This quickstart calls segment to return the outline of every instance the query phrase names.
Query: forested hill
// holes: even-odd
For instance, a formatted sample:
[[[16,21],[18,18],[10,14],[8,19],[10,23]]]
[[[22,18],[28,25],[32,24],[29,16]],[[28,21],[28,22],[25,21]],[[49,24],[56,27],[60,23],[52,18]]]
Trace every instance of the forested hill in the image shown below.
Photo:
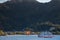
[[[3,27],[4,30],[21,30],[27,27],[30,27],[32,23],[33,24],[36,24],[38,22],[42,22],[49,21],[53,23],[60,24],[60,2],[56,1],[52,1],[52,2],[44,4],[43,4],[36,2],[24,2],[20,3],[20,2],[15,3],[11,2],[7,2],[2,4],[0,4],[0,24],[1,26],[0,27]]]

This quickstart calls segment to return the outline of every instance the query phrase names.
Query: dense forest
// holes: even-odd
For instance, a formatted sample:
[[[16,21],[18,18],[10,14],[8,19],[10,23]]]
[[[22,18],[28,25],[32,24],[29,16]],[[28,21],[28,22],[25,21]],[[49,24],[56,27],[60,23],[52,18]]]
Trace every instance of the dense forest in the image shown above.
[[[17,30],[17,31],[22,31],[24,28],[28,27],[29,28],[35,29],[35,31],[37,31],[41,29],[41,27],[38,28],[38,25],[37,26],[31,26],[31,25],[36,25],[38,23],[46,22],[48,21],[54,23],[54,24],[60,24],[60,2],[59,1],[55,1],[53,0],[53,1],[51,1],[50,3],[42,4],[37,2],[16,2],[15,4],[14,2],[5,2],[6,3],[0,4],[0,29],[6,30],[5,31],[16,31]],[[46,25],[43,25],[44,28],[42,28],[43,29],[45,30],[45,29],[48,29],[48,28],[45,28]],[[35,28],[37,28],[37,30]],[[48,25],[47,26],[48,27]],[[40,25],[39,25],[40,26]],[[50,27],[50,26],[49,26]],[[45,29],[44,28],[45,28]]]

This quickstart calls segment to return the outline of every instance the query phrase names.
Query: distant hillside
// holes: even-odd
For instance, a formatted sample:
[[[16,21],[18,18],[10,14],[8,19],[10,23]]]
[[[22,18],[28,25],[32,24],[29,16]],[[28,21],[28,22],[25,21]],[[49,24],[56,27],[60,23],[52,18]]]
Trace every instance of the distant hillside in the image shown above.
[[[1,16],[0,20],[0,24],[3,26],[4,30],[7,30],[5,31],[10,30],[22,30],[28,26],[28,28],[31,24],[35,24],[37,22],[42,22],[49,21],[53,23],[60,24],[60,2],[53,1],[47,4],[41,4],[37,2],[27,2],[19,3],[21,2],[15,3],[11,2],[7,2],[0,5],[0,18]]]

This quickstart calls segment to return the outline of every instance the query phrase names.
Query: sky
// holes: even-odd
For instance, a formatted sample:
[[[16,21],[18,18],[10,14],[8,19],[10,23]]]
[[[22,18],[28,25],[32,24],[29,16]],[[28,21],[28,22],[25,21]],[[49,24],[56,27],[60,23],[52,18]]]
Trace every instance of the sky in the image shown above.
[[[0,0],[0,3],[4,3],[5,2],[9,0]]]
[[[35,0],[41,3],[46,3],[52,1],[50,0]],[[5,2],[9,0],[0,0],[0,3],[4,3]]]
[[[41,3],[47,3],[53,0],[35,0]]]

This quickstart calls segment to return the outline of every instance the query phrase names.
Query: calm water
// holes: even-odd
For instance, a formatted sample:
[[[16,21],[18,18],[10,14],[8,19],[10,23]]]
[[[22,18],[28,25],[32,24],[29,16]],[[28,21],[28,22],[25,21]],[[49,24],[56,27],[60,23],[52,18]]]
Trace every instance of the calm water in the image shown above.
[[[54,35],[54,37],[52,38],[40,38],[36,35],[9,35],[7,36],[0,36],[0,40],[60,40],[60,36],[58,35]]]

